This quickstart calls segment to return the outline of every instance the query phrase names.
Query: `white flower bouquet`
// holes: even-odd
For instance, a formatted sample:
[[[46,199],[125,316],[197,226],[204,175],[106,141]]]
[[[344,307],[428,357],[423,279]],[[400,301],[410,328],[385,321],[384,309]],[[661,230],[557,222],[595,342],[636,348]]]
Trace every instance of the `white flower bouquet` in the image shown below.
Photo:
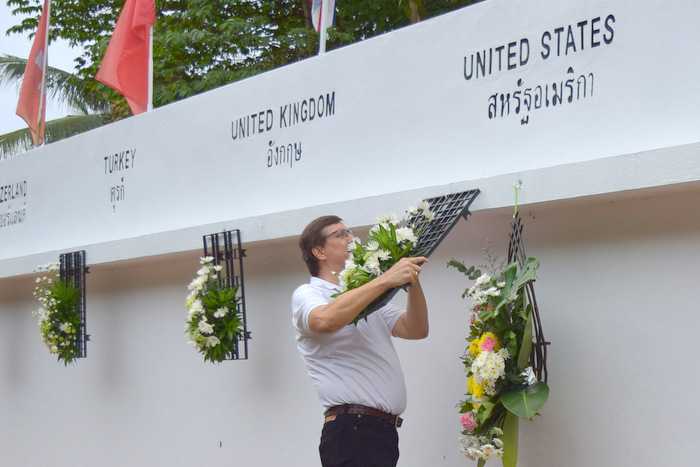
[[[55,263],[50,263],[44,266],[40,266],[35,270],[43,274],[36,279],[33,295],[39,302],[41,307],[33,313],[38,319],[42,340],[48,348],[50,353],[57,356],[57,359],[67,365],[75,360],[79,355],[78,338],[81,324],[80,315],[77,307],[80,296],[78,289],[59,279],[59,265]]]
[[[194,280],[188,286],[190,293],[186,300],[186,307],[188,311],[185,328],[189,341],[203,356],[205,361],[220,362],[233,350],[242,331],[242,323],[238,309],[237,287],[229,287],[221,286],[219,282],[219,275],[223,267],[213,264],[214,259],[210,257],[204,257],[200,259],[200,267]]]
[[[346,262],[343,270],[339,275],[341,290],[336,296],[359,287],[378,277],[398,262],[401,258],[413,256],[421,232],[418,226],[421,222],[433,220],[434,215],[430,210],[428,203],[424,201],[417,207],[406,210],[404,217],[400,218],[394,215],[382,216],[377,219],[377,224],[370,229],[366,243],[362,243],[356,238],[348,245],[349,257]],[[397,291],[393,290],[385,293],[367,307],[353,320],[355,324],[386,304]]]

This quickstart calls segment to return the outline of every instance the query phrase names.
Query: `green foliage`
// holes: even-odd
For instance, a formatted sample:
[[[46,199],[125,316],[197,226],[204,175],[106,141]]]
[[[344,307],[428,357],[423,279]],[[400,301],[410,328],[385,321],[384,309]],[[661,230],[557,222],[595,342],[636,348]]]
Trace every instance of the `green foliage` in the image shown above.
[[[214,363],[223,361],[233,350],[242,333],[242,321],[238,308],[239,300],[237,296],[238,288],[220,287],[217,280],[212,280],[207,283],[206,288],[200,296],[207,322],[213,326],[213,332],[209,335],[216,336],[220,342],[214,346],[207,346],[207,336],[201,334],[198,330],[198,325],[201,319],[201,315],[189,320],[187,324],[187,331],[202,353],[205,361]],[[222,317],[213,316],[218,309],[225,308],[230,311]]]
[[[518,370],[524,370],[528,365],[532,350],[532,330],[533,326],[532,315],[532,307],[528,306],[526,310],[527,316],[523,329],[523,333],[521,341],[521,346],[519,350],[517,364]],[[512,355],[516,355],[514,352]]]
[[[519,417],[529,418],[533,418],[543,406],[548,398],[549,390],[548,385],[542,382],[538,382],[533,385],[522,388],[517,388],[506,392],[502,394],[500,400],[504,407],[511,413]]]
[[[518,417],[532,418],[547,400],[548,388],[543,382],[529,385],[528,372],[524,372],[530,361],[533,335],[532,306],[528,301],[526,291],[528,284],[535,280],[539,263],[536,258],[527,258],[522,268],[516,261],[499,268],[491,274],[483,274],[473,266],[468,268],[460,261],[452,260],[447,264],[476,282],[463,294],[474,301],[467,348],[463,359],[469,380],[468,392],[460,407],[460,413],[472,413],[478,425],[472,432],[464,431],[469,443],[480,445],[484,450],[493,449],[486,444],[503,445],[503,464],[507,467],[514,467],[517,461],[517,445]],[[483,368],[496,364],[485,362],[500,355],[502,351],[497,349],[497,343],[508,352],[501,360],[498,376],[483,376]],[[503,440],[497,440],[489,434],[498,427],[503,427]]]
[[[519,426],[519,418],[510,413],[507,413],[503,423],[503,436],[504,450],[502,462],[504,467],[516,467],[517,463]]]
[[[49,349],[51,353],[57,356],[58,361],[62,361],[66,366],[78,357],[79,350],[78,345],[78,334],[80,330],[80,318],[78,307],[80,296],[79,290],[67,282],[57,279],[56,273],[49,276],[51,280],[44,280],[37,288],[35,294],[40,300],[45,311],[39,323],[42,339]]]
[[[47,97],[58,103],[63,104],[83,114],[92,113],[104,113],[109,111],[110,107],[109,101],[105,99],[102,94],[91,92],[86,80],[81,79],[73,74],[51,66],[47,66],[46,82],[47,92]],[[8,85],[20,82],[25,70],[27,60],[16,56],[3,54],[0,58],[0,85]]]
[[[466,275],[469,280],[473,281],[483,274],[480,269],[473,265],[468,268],[464,265],[464,263],[453,258],[447,262],[447,267],[451,267],[456,269],[463,274]],[[462,298],[465,298],[469,289],[468,287],[462,294]]]
[[[45,140],[47,144],[56,141],[66,138],[103,125],[108,119],[107,114],[88,114],[86,115],[71,115],[47,121],[46,123]],[[0,135],[0,155],[7,155],[16,154],[30,149],[32,145],[31,135],[28,128],[25,128]]]
[[[315,55],[318,49],[318,36],[308,20],[308,6],[305,0],[277,0],[269,3],[246,0],[160,0],[156,2],[157,20],[154,32],[154,105],[160,106]],[[63,39],[83,51],[76,61],[77,76],[86,81],[87,91],[101,96],[111,103],[111,119],[118,119],[130,114],[122,97],[93,80],[124,2],[120,0],[86,0],[78,2],[67,0],[53,0],[50,40]],[[336,2],[336,25],[329,29],[328,50],[372,37],[409,24],[412,20],[411,10],[419,11],[419,19],[431,17],[470,4],[473,0],[355,0]],[[14,14],[30,16],[7,30],[8,34],[32,35],[36,29],[41,6],[41,0],[5,0]]]
[[[104,96],[90,90],[89,80],[83,80],[72,74],[50,66],[47,69],[47,89],[48,97],[77,111],[79,115],[71,115],[46,122],[45,142],[49,143],[63,139],[102,125],[110,119],[110,103]],[[25,128],[0,135],[0,156],[16,154],[27,150],[32,147],[31,135],[28,128]],[[9,85],[21,81],[26,64],[26,59],[21,58],[10,55],[0,55],[0,85]]]
[[[156,4],[157,19],[153,37],[154,107],[161,106],[291,63],[313,56],[317,53],[319,36],[313,29],[308,18],[308,5],[305,0],[277,0],[269,3],[246,0],[158,0]],[[82,52],[75,61],[75,75],[49,66],[48,81],[49,96],[67,104],[82,114],[96,114],[96,117],[72,116],[47,122],[47,143],[129,116],[131,112],[124,97],[94,79],[125,0],[53,0],[49,40],[63,39]],[[397,28],[471,4],[474,0],[354,0],[336,2],[336,25],[329,29],[327,46],[329,50],[357,42]],[[7,30],[7,34],[22,34],[31,38],[35,33],[43,2],[39,0],[5,0],[14,15],[28,16]],[[0,136],[0,154],[14,154],[31,148],[28,130],[21,130]],[[0,84],[20,81],[26,60],[8,56],[11,63],[0,61]]]

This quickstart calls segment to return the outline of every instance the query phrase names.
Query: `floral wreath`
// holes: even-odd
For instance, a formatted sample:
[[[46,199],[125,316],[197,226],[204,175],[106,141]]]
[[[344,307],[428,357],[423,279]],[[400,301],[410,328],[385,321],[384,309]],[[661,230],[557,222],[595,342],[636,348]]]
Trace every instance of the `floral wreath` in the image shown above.
[[[242,331],[242,322],[238,309],[237,287],[222,286],[219,280],[222,266],[213,264],[214,258],[209,256],[200,258],[201,268],[197,271],[197,275],[187,288],[191,293],[187,296],[186,304],[188,315],[186,320],[185,331],[191,344],[203,355],[204,361],[221,362],[233,351]]]
[[[51,354],[56,355],[58,360],[67,365],[79,357],[78,337],[81,325],[81,319],[77,306],[80,299],[80,293],[77,288],[60,279],[59,272],[59,265],[55,263],[50,263],[46,265],[37,267],[36,271],[42,273],[35,281],[35,288],[33,294],[40,304],[40,308],[33,313],[38,319],[42,340]]]
[[[462,430],[460,436],[460,449],[466,457],[477,461],[480,467],[491,457],[503,457],[504,467],[515,467],[517,460],[518,417],[532,419],[548,399],[549,389],[545,382],[539,382],[530,364],[533,336],[533,308],[526,295],[526,286],[535,279],[539,263],[535,257],[528,257],[521,267],[515,261],[491,274],[483,273],[474,267],[467,268],[460,262],[452,260],[447,265],[457,269],[476,282],[462,295],[471,299],[473,304],[470,315],[468,343],[462,358],[467,376],[467,390],[466,399],[460,403],[459,408]]]
[[[393,214],[379,217],[376,224],[369,231],[367,240],[364,244],[356,238],[347,246],[351,256],[346,260],[344,268],[339,275],[341,289],[334,297],[351,290],[358,288],[376,278],[389,269],[402,258],[412,256],[421,232],[418,228],[419,221],[423,219],[430,221],[434,219],[434,215],[430,210],[428,202],[424,201],[416,207],[411,207],[405,211],[404,217],[400,218]],[[371,305],[366,308],[352,321],[356,324],[361,319],[365,319],[378,308]]]

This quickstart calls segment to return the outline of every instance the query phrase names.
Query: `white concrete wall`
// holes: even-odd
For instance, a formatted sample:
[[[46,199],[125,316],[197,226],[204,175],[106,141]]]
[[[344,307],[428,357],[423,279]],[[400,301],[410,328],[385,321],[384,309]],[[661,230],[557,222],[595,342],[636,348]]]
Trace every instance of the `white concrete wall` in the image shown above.
[[[245,273],[251,332],[250,360],[213,365],[203,363],[183,337],[185,287],[196,267],[197,252],[95,267],[89,276],[88,325],[91,336],[87,358],[66,369],[51,358],[41,343],[32,311],[31,277],[0,279],[0,467],[87,467],[228,465],[305,467],[319,465],[317,449],[321,425],[320,407],[295,348],[288,307],[290,292],[307,277],[293,238],[251,244]],[[529,254],[540,257],[542,265],[536,288],[546,336],[552,343],[549,360],[551,397],[539,419],[521,425],[521,467],[694,466],[700,382],[695,346],[700,320],[697,310],[697,265],[700,261],[700,188],[691,185],[677,191],[636,193],[626,197],[585,199],[524,207]],[[465,341],[467,304],[459,298],[466,281],[444,265],[452,257],[480,263],[482,248],[489,244],[501,255],[505,246],[510,209],[478,211],[467,224],[463,220],[436,252],[422,276],[431,311],[431,336],[425,341],[396,343],[407,378],[409,403],[401,433],[401,467],[458,466],[470,464],[457,452],[458,419],[455,406],[464,393],[464,373],[459,357]]]

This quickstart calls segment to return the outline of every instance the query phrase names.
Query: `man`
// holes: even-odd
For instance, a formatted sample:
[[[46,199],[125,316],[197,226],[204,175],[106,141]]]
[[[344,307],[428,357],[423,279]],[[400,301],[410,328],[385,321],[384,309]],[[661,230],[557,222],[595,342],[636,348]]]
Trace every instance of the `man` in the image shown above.
[[[297,288],[292,295],[292,321],[296,330],[298,347],[326,413],[319,450],[323,467],[395,467],[399,456],[397,427],[401,425],[400,415],[406,408],[406,393],[404,377],[391,337],[422,339],[428,336],[427,306],[418,278],[422,265],[428,260],[424,257],[404,258],[379,277],[368,283],[333,299],[332,295],[339,291],[338,278],[348,256],[347,247],[354,237],[338,216],[323,216],[313,221],[304,229],[299,243],[303,258],[311,275],[310,282]],[[365,307],[387,290],[409,284],[407,310],[403,311],[390,303],[353,325],[352,321]]]

